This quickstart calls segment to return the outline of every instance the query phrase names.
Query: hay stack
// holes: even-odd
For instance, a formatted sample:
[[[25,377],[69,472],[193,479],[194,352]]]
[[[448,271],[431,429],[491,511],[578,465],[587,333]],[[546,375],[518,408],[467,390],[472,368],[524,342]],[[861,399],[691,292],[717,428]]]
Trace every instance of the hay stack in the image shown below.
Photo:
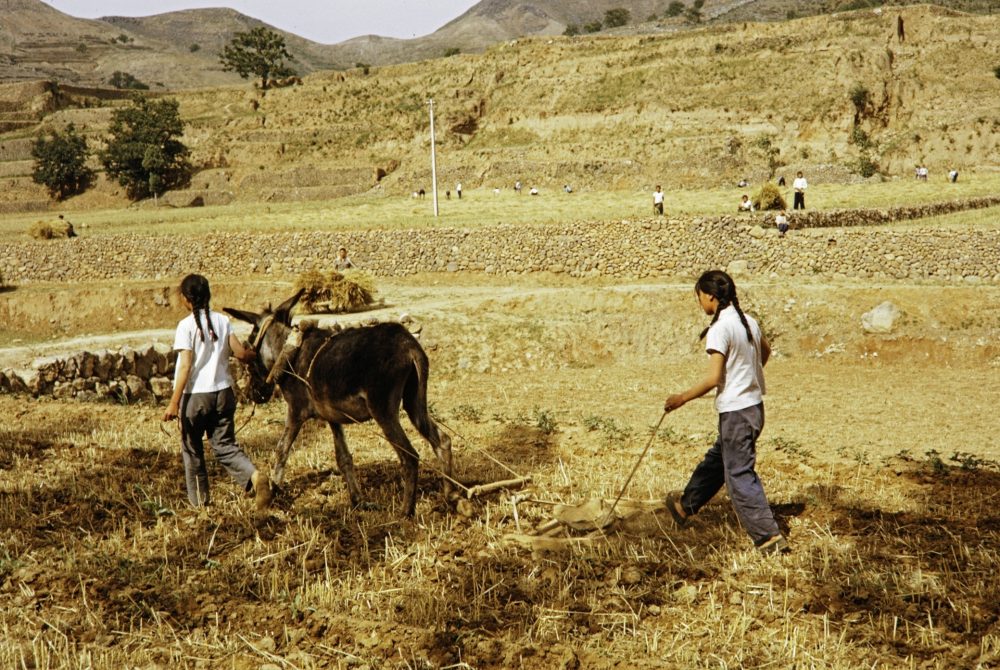
[[[373,279],[363,272],[351,271],[344,273],[333,271],[325,273],[314,269],[300,274],[294,288],[306,290],[298,303],[306,313],[334,313],[364,310],[374,303],[375,288]]]
[[[29,235],[35,239],[40,240],[48,240],[56,238],[71,238],[77,236],[71,223],[60,216],[56,222],[38,221],[31,225],[28,231]]]

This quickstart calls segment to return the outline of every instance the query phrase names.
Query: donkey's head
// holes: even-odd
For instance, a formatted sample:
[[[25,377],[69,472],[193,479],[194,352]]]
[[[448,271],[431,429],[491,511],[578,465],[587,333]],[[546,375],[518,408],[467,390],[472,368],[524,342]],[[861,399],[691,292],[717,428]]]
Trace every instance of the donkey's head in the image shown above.
[[[225,307],[224,312],[237,319],[249,323],[253,326],[249,339],[249,346],[256,352],[256,358],[248,366],[251,383],[250,392],[252,400],[257,403],[265,403],[272,397],[275,384],[267,381],[269,374],[279,355],[291,329],[291,311],[302,295],[305,289],[300,289],[297,293],[272,311],[269,307],[261,314]]]

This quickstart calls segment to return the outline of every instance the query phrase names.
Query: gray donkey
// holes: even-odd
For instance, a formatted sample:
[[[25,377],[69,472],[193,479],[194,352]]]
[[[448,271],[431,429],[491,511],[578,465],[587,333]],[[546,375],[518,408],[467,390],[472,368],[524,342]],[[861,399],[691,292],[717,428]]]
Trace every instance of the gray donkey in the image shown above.
[[[322,328],[309,328],[300,333],[291,326],[291,310],[302,295],[300,291],[275,309],[261,314],[226,308],[225,312],[254,326],[249,340],[258,357],[250,364],[251,394],[255,402],[266,402],[272,395],[276,382],[287,405],[286,425],[278,445],[271,481],[281,484],[286,462],[296,437],[305,421],[316,418],[326,421],[332,429],[338,467],[342,473],[353,506],[366,506],[355,476],[353,461],[345,440],[343,424],[375,421],[400,458],[403,475],[403,512],[411,517],[415,510],[419,457],[398,421],[401,404],[415,428],[432,446],[445,474],[443,490],[446,501],[452,490],[452,459],[450,438],[441,432],[429,415],[427,404],[428,357],[416,339],[401,324],[387,323],[338,331]]]

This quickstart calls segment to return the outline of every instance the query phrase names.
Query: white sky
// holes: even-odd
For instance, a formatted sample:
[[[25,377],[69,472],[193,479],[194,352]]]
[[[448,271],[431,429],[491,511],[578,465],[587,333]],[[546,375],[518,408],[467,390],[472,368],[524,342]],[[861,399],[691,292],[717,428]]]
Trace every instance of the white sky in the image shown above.
[[[42,0],[63,13],[79,18],[97,18],[105,16],[147,16],[185,9],[217,7],[228,7],[281,29],[320,43],[331,44],[362,35],[373,34],[389,37],[412,38],[431,33],[476,4],[479,0]]]

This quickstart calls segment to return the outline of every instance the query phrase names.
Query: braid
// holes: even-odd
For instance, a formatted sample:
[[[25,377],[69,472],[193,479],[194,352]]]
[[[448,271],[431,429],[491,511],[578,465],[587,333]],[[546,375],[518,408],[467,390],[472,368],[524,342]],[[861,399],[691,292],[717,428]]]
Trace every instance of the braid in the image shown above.
[[[210,287],[207,279],[201,275],[191,274],[183,279],[180,289],[182,294],[191,305],[195,322],[202,340],[206,340],[205,328],[207,328],[212,341],[218,341],[218,336],[212,324],[209,312],[209,305],[211,296]],[[202,325],[199,312],[204,312],[205,326]]]
[[[735,308],[738,315],[746,331],[749,343],[753,344],[754,342],[751,329],[744,313],[739,304],[738,298],[734,295],[732,300],[732,304]]]
[[[728,274],[720,270],[713,270],[703,273],[696,283],[695,291],[715,297],[718,301],[718,306],[709,325],[701,333],[699,339],[704,339],[712,325],[718,321],[721,312],[730,305],[734,306],[745,329],[750,343],[754,342],[751,329],[745,315],[739,305],[735,283]]]

